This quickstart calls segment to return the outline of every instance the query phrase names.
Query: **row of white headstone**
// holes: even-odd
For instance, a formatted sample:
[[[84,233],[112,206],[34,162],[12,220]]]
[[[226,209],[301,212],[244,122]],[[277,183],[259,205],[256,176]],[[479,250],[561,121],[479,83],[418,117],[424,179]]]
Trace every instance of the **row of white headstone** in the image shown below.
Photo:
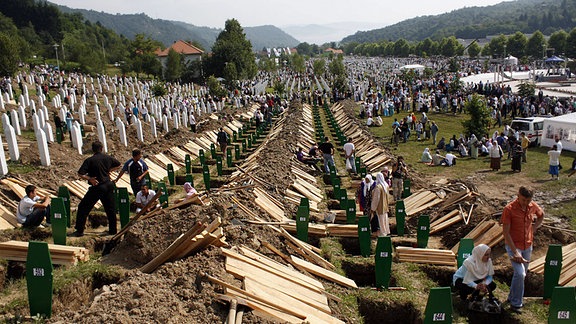
[[[130,79],[126,85],[119,83],[120,91],[116,92],[117,88],[117,79],[103,78],[97,78],[98,92],[102,94],[104,104],[108,109],[108,117],[115,122],[122,145],[128,146],[126,127],[127,120],[125,114],[119,114],[125,118],[116,117],[108,98],[103,92],[103,86],[108,92],[110,87],[107,81],[111,81],[114,93],[113,97],[114,103],[123,109],[126,103],[124,88],[132,92],[132,100],[141,107],[147,100],[149,113],[144,117],[144,121],[150,123],[152,137],[157,138],[157,123],[161,122],[163,133],[170,132],[170,120],[173,128],[178,129],[182,127],[187,128],[189,124],[189,113],[200,115],[220,111],[224,108],[223,102],[211,103],[203,98],[207,92],[206,88],[195,89],[189,85],[176,86],[172,94],[159,99],[155,98],[148,93],[154,84],[146,82],[142,84],[135,79]],[[40,74],[36,88],[40,109],[37,110],[35,101],[30,99],[27,86],[23,84],[23,92],[19,99],[19,108],[3,114],[2,119],[4,134],[7,143],[10,159],[17,162],[20,158],[20,154],[17,141],[17,136],[21,135],[21,129],[27,127],[27,108],[29,108],[39,151],[41,164],[45,166],[50,166],[50,154],[48,144],[54,142],[54,136],[52,127],[49,122],[48,110],[44,103],[46,99],[40,86],[45,82],[44,77]],[[53,107],[57,108],[61,120],[65,123],[68,113],[77,115],[79,120],[72,122],[70,130],[72,145],[82,156],[83,139],[81,133],[81,125],[85,124],[85,120],[87,100],[86,82],[88,78],[83,76],[76,76],[75,80],[78,84],[82,83],[83,94],[78,101],[76,89],[68,86],[74,78],[68,77],[69,82],[62,87],[52,100]],[[97,136],[104,146],[104,151],[107,152],[107,139],[98,104],[98,97],[95,91],[93,78],[89,78],[91,80],[90,87],[93,94]],[[161,108],[165,106],[172,108],[176,106],[178,95],[188,95],[199,96],[198,104],[191,107],[190,113],[185,105],[174,110],[168,109],[164,115]],[[135,125],[138,142],[145,142],[144,133],[142,129],[142,122],[136,116],[132,116],[131,122]],[[0,135],[0,175],[6,175],[8,171],[2,140]],[[4,95],[0,90],[0,108],[5,111],[4,100],[10,103],[14,96],[9,83],[8,90]],[[62,98],[68,98],[68,107],[62,104]],[[240,108],[240,98],[235,98],[235,106]],[[29,79],[34,86],[34,77],[31,73]],[[60,75],[60,84],[65,79]],[[18,82],[23,77],[18,76]]]

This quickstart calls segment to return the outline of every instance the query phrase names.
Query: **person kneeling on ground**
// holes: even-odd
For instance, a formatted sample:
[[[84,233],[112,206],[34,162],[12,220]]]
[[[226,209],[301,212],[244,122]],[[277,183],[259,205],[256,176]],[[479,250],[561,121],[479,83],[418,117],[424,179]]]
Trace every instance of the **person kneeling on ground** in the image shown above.
[[[317,164],[320,160],[315,158],[307,157],[304,156],[304,153],[302,148],[300,147],[298,150],[298,152],[296,154],[297,159],[301,162],[308,165],[313,166],[317,171],[321,171],[321,170],[317,165]]]
[[[25,189],[26,196],[21,199],[18,205],[17,212],[17,220],[23,227],[28,228],[39,227],[44,228],[41,224],[46,217],[46,225],[50,227],[50,206],[51,198],[47,195],[42,198],[36,195],[36,187],[32,185],[27,185]]]
[[[491,253],[490,247],[484,244],[480,244],[474,248],[471,254],[463,263],[453,276],[453,284],[456,289],[458,289],[461,299],[466,300],[470,294],[471,296],[471,301],[479,301],[483,299],[483,296],[488,295],[492,301],[494,298],[493,292],[496,288],[496,285],[493,280],[494,271],[492,261],[490,257]]]
[[[450,166],[455,166],[456,164],[457,158],[454,154],[450,153],[447,153],[445,158],[441,165]]]
[[[187,195],[183,198],[177,201],[178,203],[187,201],[191,201],[197,203],[201,205],[205,205],[202,201],[198,196],[199,196],[197,190],[193,188],[190,182],[186,182],[183,187],[186,194]]]
[[[153,199],[156,194],[156,192],[155,191],[148,188],[148,185],[143,185],[140,190],[136,195],[136,199],[135,203],[136,207],[136,213],[138,213]],[[148,209],[144,211],[144,214],[157,207],[154,205],[148,208]]]

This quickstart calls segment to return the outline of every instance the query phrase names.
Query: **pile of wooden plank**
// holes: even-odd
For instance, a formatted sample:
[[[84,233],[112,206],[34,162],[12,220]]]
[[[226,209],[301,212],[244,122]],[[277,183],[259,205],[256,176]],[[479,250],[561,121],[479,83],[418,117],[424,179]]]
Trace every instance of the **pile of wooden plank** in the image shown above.
[[[64,265],[75,265],[80,261],[89,261],[89,250],[85,248],[81,247],[66,246],[60,245],[48,244],[49,249],[52,261],[53,264]],[[28,242],[18,241],[9,241],[0,243],[0,258],[13,261],[20,261],[25,262],[27,258],[28,248]]]
[[[474,245],[483,244],[493,247],[499,243],[504,240],[502,232],[502,226],[494,220],[484,220],[475,227],[471,232],[467,234],[464,238],[470,238],[474,240]],[[459,245],[459,243],[452,248],[453,253],[457,253]]]
[[[281,222],[289,220],[285,215],[282,203],[277,200],[260,187],[254,187],[253,192],[255,196],[255,202],[258,206],[264,210],[274,219]]]
[[[398,262],[403,262],[416,263],[437,265],[452,266],[456,267],[456,256],[454,252],[450,250],[427,249],[404,247],[396,247],[396,255]]]
[[[562,247],[562,268],[559,280],[558,285],[563,286],[576,286],[576,243],[572,243]],[[544,274],[544,270],[546,259],[546,255],[530,262],[529,271],[539,274]]]
[[[20,199],[25,196],[25,187],[32,184],[16,177],[6,177],[0,181],[3,184],[9,187]],[[42,197],[45,196],[52,196],[52,197],[56,196],[56,193],[50,190],[36,187],[36,191],[37,195]]]
[[[228,244],[225,240],[223,229],[220,227],[221,223],[221,218],[219,217],[208,225],[198,222],[189,230],[181,235],[165,250],[140,269],[143,273],[151,273],[164,263],[181,259],[197,252],[212,244],[218,247],[228,246]]]
[[[240,246],[237,250],[221,249],[226,258],[226,271],[243,281],[243,289],[237,287],[214,278],[209,278],[210,281],[226,288],[226,295],[231,297],[244,299],[257,315],[279,321],[295,323],[305,322],[316,323],[344,323],[332,316],[324,286],[318,281],[246,247]]]
[[[445,215],[433,220],[430,224],[430,235],[440,231],[445,229],[463,220],[465,216],[458,210],[453,210]]]
[[[412,216],[418,213],[428,209],[441,203],[442,203],[443,199],[438,196],[435,192],[428,190],[424,190],[422,191],[413,193],[412,195],[404,199],[405,211],[407,216]]]
[[[378,172],[382,170],[385,165],[389,164],[392,160],[392,155],[385,151],[383,147],[373,137],[368,131],[358,127],[357,121],[346,114],[341,103],[339,103],[332,106],[331,109],[335,119],[346,137],[353,138],[353,142],[355,146],[356,156],[361,158],[363,163],[365,164],[369,172]]]
[[[328,233],[327,234],[327,230],[326,225],[322,224],[319,224],[309,223],[308,228],[308,233],[310,236],[321,237],[326,237]],[[287,224],[282,224],[281,227],[285,229],[285,230],[293,234],[297,232],[297,228],[295,222]]]
[[[75,180],[71,181],[67,181],[62,184],[67,187],[69,189],[70,193],[82,199],[84,197],[88,190],[90,186],[85,180]],[[95,208],[99,208],[103,206],[99,200],[95,205]],[[130,188],[130,186],[127,187]]]

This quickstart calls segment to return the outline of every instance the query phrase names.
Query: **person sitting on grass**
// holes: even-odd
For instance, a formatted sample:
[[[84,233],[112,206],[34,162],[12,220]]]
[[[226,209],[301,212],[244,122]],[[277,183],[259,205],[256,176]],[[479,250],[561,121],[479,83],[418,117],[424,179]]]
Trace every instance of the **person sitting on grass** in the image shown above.
[[[466,301],[470,295],[471,301],[481,301],[486,294],[492,301],[496,300],[492,292],[496,289],[496,285],[493,280],[494,271],[491,256],[491,251],[490,247],[484,244],[480,244],[473,248],[471,255],[467,258],[453,276],[453,285],[458,290],[461,300]]]
[[[445,157],[440,154],[440,150],[437,149],[432,157],[432,161],[431,166],[438,166],[442,165],[442,162],[445,161]]]
[[[36,196],[36,187],[33,185],[29,185],[24,188],[26,194],[20,201],[17,208],[17,221],[25,228],[35,228],[33,227],[45,228],[41,224],[44,219],[46,219],[46,226],[50,226],[50,206],[51,198],[47,195],[43,197]]]
[[[420,162],[431,165],[433,159],[430,153],[429,148],[425,148],[422,154],[421,160]]]
[[[448,167],[457,165],[456,164],[457,158],[454,154],[450,153],[447,153],[445,158],[442,162],[441,165],[448,166]]]

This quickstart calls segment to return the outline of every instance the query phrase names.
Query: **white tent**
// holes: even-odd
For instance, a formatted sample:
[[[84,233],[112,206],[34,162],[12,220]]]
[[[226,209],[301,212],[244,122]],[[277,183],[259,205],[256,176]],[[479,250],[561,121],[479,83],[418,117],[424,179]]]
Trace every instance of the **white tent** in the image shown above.
[[[563,145],[563,150],[576,151],[576,113],[569,114],[563,115],[556,117],[545,119],[543,125],[543,137],[541,142],[541,146],[550,147],[555,144],[555,138],[559,138]]]
[[[417,64],[413,64],[411,65],[406,65],[399,68],[399,70],[408,70],[413,69],[418,71],[421,72],[425,69],[425,66]]]
[[[507,65],[517,65],[518,63],[518,58],[515,57],[511,55],[510,55],[504,59],[504,64]]]

